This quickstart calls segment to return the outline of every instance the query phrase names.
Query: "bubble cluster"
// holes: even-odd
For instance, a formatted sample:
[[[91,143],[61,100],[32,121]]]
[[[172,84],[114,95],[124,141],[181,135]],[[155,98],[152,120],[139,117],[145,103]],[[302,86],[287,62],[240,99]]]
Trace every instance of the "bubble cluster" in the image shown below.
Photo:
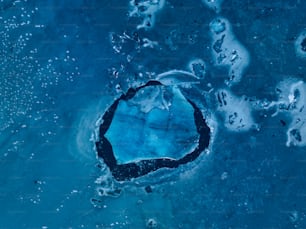
[[[80,74],[76,66],[76,59],[67,50],[65,54],[59,57],[49,56],[41,56],[40,44],[37,44],[37,38],[44,32],[45,26],[42,22],[36,19],[39,12],[39,8],[28,5],[27,0],[22,1],[12,1],[4,3],[0,6],[5,9],[0,17],[0,25],[1,29],[0,34],[0,72],[1,76],[0,81],[0,142],[5,141],[5,134],[28,133],[29,128],[37,125],[42,122],[49,123],[57,123],[59,116],[55,111],[47,111],[46,106],[50,110],[55,103],[50,89],[58,85],[61,80],[65,80],[72,81],[74,77]],[[38,128],[36,134],[41,137],[47,140],[56,133],[54,131],[47,128]],[[19,151],[25,145],[20,140],[20,144],[7,146],[7,152],[3,154],[6,156],[10,153]],[[31,159],[36,155],[33,152],[28,158]],[[16,136],[10,138],[18,137]]]
[[[0,46],[0,72],[1,76],[0,83],[0,128],[2,131],[15,122],[16,117],[24,116],[28,112],[32,110],[31,104],[36,100],[33,94],[34,85],[32,79],[35,75],[36,70],[38,66],[34,61],[34,57],[31,52],[27,48],[27,43],[33,34],[29,32],[22,32],[19,30],[23,29],[27,31],[26,26],[30,24],[30,20],[36,11],[28,11],[24,8],[20,7],[21,12],[19,16],[11,15],[6,15],[0,18],[0,23],[2,28],[0,32],[0,37],[1,41]],[[6,6],[13,6],[19,3],[15,2],[11,5]],[[4,13],[8,13],[9,9],[8,10]]]

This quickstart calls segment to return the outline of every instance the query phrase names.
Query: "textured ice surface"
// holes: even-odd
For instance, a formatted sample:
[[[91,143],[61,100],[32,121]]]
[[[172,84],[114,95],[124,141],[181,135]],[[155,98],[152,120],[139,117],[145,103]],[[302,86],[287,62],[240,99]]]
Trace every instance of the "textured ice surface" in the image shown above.
[[[295,42],[295,47],[297,56],[301,58],[306,58],[306,30],[305,30],[301,32]]]
[[[236,39],[232,30],[232,27],[230,23],[226,18],[218,17],[213,20],[210,24],[210,29],[212,37],[212,54],[214,62],[216,66],[223,66],[228,68],[228,77],[225,82],[229,85],[236,84],[240,81],[246,68],[247,68],[249,64],[250,58],[249,54],[246,48]]]
[[[218,13],[221,11],[221,5],[224,0],[201,0],[205,3],[204,4]]]
[[[302,81],[294,79],[289,79],[280,83],[278,87],[279,95],[279,101],[271,103],[271,107],[272,106],[276,105],[278,109],[278,112],[282,112],[289,113],[292,119],[290,123],[289,127],[287,131],[287,146],[293,145],[298,146],[306,146],[306,108],[305,110],[306,102],[306,84]]]
[[[301,0],[249,1],[227,0],[223,2],[218,13],[203,4],[213,5],[220,1],[182,0],[166,0],[162,9],[158,5],[163,1],[120,1],[74,0],[56,1],[2,0],[0,4],[0,163],[0,228],[94,228],[111,229],[156,227],[162,229],[245,228],[306,228],[305,197],[306,184],[305,123],[305,83],[306,67],[303,55],[306,2]],[[158,78],[168,85],[176,85],[186,97],[192,99],[205,116],[205,120],[210,124],[212,115],[215,122],[214,141],[210,141],[210,154],[203,153],[194,161],[172,168],[163,168],[139,177],[123,181],[116,180],[107,165],[97,157],[91,135],[98,127],[93,123],[101,117],[116,99],[130,88]],[[223,82],[232,66],[226,58],[219,65],[212,54],[214,43],[216,50],[231,55],[230,51],[224,51],[227,37],[221,38],[229,32],[227,24],[217,23],[213,26],[214,36],[208,24],[216,17],[228,18],[236,35],[233,43],[240,47],[240,41],[249,52],[251,60],[239,83],[228,80],[225,86]],[[202,64],[188,68],[189,61],[195,58],[206,62],[205,77],[201,78]],[[134,105],[148,114],[158,109],[162,112],[168,109],[152,108],[153,104]],[[168,73],[169,69],[187,69],[189,73],[180,74]],[[260,125],[260,132],[245,127],[254,121]],[[168,103],[160,103],[153,106],[171,108]],[[218,101],[217,95],[222,92],[228,96]],[[281,85],[277,86],[278,98],[275,93],[276,85],[281,81]],[[158,76],[161,71],[170,74]]]
[[[197,144],[198,134],[195,126],[192,107],[177,88],[173,87],[158,86],[142,88],[130,101],[120,101],[111,125],[109,129],[106,133],[106,138],[111,142],[115,156],[119,163],[126,163],[143,159],[150,159],[168,157],[168,158],[179,159],[192,150],[193,147]]]
[[[217,99],[218,103],[218,111],[223,115],[224,121],[224,125],[228,130],[233,131],[246,131],[257,126],[253,119],[252,114],[252,107],[248,100],[244,97],[238,97],[228,90],[223,90],[219,90],[216,94]]]
[[[159,11],[163,8],[165,4],[165,0],[131,0],[130,3],[130,7],[129,16],[131,17],[135,17],[139,18],[142,22],[140,22],[142,23],[137,25],[137,29],[141,29],[142,28],[146,29],[150,29],[154,27],[156,14]]]
[[[200,79],[203,79],[205,77],[206,71],[206,66],[205,62],[201,59],[194,59],[190,61],[188,65],[188,69],[196,76]]]

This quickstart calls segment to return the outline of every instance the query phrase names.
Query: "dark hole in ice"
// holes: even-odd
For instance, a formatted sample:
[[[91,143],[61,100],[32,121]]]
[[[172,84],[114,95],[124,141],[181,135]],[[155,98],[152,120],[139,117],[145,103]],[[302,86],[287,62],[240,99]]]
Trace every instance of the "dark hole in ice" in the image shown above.
[[[152,193],[152,189],[150,185],[149,185],[145,187],[145,191],[148,193]]]
[[[306,52],[306,37],[302,40],[301,45],[301,50],[305,52]]]
[[[297,89],[295,89],[294,92],[294,98],[295,100],[299,100],[300,96],[300,91]]]
[[[301,134],[300,133],[298,129],[292,129],[290,132],[291,135],[299,142],[303,141],[302,140]]]
[[[282,125],[282,126],[286,126],[286,122],[284,120],[280,120],[280,121]]]
[[[147,221],[146,228],[151,229],[157,228],[157,226],[158,226],[156,221],[154,219],[150,219]]]
[[[216,41],[213,46],[213,50],[214,49],[216,53],[218,53],[222,52],[222,46],[224,41],[225,35],[221,35],[223,36],[219,39],[217,40]]]
[[[229,121],[228,119],[229,124],[232,124],[230,125],[234,124],[234,123],[238,116],[237,112],[232,113],[234,114],[229,115]]]
[[[194,74],[200,78],[204,78],[205,74],[205,65],[200,63],[193,63],[192,66],[192,68],[194,72]]]
[[[119,181],[128,180],[142,176],[162,168],[176,168],[181,165],[193,161],[209,146],[210,136],[210,129],[206,123],[201,111],[194,102],[187,98],[184,98],[193,111],[193,119],[192,121],[195,125],[195,131],[199,137],[195,143],[195,146],[190,149],[185,151],[183,155],[178,158],[164,157],[153,158],[130,161],[122,163],[116,157],[116,153],[113,146],[106,136],[107,132],[111,126],[120,102],[126,102],[132,99],[141,89],[157,86],[165,86],[158,81],[150,81],[147,83],[137,88],[130,88],[127,93],[120,96],[108,109],[104,114],[102,118],[102,123],[99,128],[99,132],[98,141],[95,143],[97,152],[99,158],[103,159],[104,163],[108,166],[114,178]],[[138,143],[126,141],[125,144],[136,144]],[[146,188],[146,191],[151,191],[150,188]],[[129,127],[133,129],[133,126]],[[168,135],[164,137],[168,138]]]

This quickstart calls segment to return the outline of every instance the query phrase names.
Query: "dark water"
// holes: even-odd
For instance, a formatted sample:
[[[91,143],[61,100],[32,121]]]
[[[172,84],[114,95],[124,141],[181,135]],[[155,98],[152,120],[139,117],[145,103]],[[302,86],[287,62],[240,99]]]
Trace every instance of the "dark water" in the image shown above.
[[[306,85],[305,81],[306,65],[305,39],[306,35],[306,2],[300,0],[250,1],[226,0],[221,1],[195,0],[186,1],[174,0],[97,1],[91,0],[58,1],[26,0],[15,1],[5,0],[0,3],[0,228],[182,228],[186,229],[225,228],[306,228],[306,118]],[[130,88],[145,84],[150,80],[159,80],[171,87],[178,89],[200,108],[211,131],[210,146],[196,160],[174,169],[163,169],[129,181],[119,182],[114,179],[104,162],[96,157],[95,143],[102,115],[112,103]],[[125,140],[136,148],[131,139]],[[136,127],[134,135],[141,134]],[[143,97],[145,105],[151,104]],[[160,147],[156,141],[153,147]],[[157,99],[158,104],[165,102]]]

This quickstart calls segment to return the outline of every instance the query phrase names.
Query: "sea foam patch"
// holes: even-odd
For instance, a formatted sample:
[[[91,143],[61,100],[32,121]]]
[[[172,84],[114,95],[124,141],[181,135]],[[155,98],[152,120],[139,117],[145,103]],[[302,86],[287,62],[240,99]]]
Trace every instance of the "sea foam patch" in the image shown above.
[[[165,4],[165,0],[131,0],[130,3],[129,17],[137,17],[141,19],[142,20],[141,24],[137,24],[137,29],[141,29],[142,28],[146,29],[150,29],[154,27],[156,15],[158,11],[159,11],[163,8]]]
[[[223,66],[228,67],[229,71],[228,72],[228,79],[224,82],[228,85],[239,83],[245,70],[248,66],[250,61],[250,56],[247,50],[236,38],[233,33],[232,28],[228,20],[224,18],[219,17],[215,19],[210,23],[210,30],[212,38],[212,53],[214,64],[217,66]]]
[[[216,94],[218,105],[217,111],[223,115],[224,119],[224,125],[228,130],[233,131],[247,131],[252,128],[256,128],[256,124],[253,119],[252,114],[252,108],[251,104],[246,97],[239,97],[234,95],[231,91],[223,89],[224,90],[218,90]]]

